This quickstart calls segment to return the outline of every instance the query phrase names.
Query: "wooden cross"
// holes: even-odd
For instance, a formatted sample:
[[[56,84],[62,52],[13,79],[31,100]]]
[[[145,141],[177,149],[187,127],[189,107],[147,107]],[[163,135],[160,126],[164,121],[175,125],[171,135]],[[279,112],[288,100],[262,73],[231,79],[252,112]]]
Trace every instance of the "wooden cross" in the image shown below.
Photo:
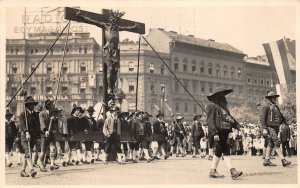
[[[107,24],[111,23],[110,22],[110,17],[109,10],[105,9],[102,10],[102,14],[99,14],[72,8],[66,7],[65,10],[65,19],[90,24],[92,24],[102,28],[102,47],[105,48],[106,41],[105,34],[105,29],[103,25],[104,24],[99,24],[99,22]],[[145,34],[145,24],[128,20],[122,19],[120,19],[118,25],[120,28],[124,28],[128,27],[129,28],[138,25],[138,27],[134,28],[129,29],[131,30],[125,29],[120,30],[116,32],[123,31],[127,31],[140,34]],[[109,99],[107,91],[108,89],[107,68],[108,67],[103,56],[103,84],[104,90],[103,97],[103,101],[107,106],[104,106],[104,112],[103,114],[105,119],[106,110],[107,111],[108,110],[108,99]],[[94,21],[89,21],[86,19],[84,19],[78,15],[79,11],[81,16],[82,15],[86,18],[88,18]]]

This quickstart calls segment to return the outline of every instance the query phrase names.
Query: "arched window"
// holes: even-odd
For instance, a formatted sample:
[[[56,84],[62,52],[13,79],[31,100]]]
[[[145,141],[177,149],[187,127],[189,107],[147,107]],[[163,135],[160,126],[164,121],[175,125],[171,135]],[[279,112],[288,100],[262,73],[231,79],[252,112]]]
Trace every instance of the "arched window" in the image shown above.
[[[212,63],[209,63],[208,66],[208,73],[211,77],[212,75]]]
[[[15,74],[18,72],[18,68],[17,64],[14,63],[12,66],[12,73]]]
[[[68,67],[67,63],[63,63],[62,71],[63,73],[67,73],[68,71]]]
[[[85,63],[81,63],[80,66],[80,73],[86,73],[87,69],[86,71],[86,64]]]
[[[53,64],[49,63],[47,65],[47,74],[53,73]]]
[[[164,65],[161,65],[161,75],[164,75],[165,73],[165,69]]]
[[[227,77],[228,75],[228,69],[226,65],[224,65],[223,69],[223,73],[224,77]]]
[[[194,60],[192,60],[192,73],[196,73],[196,61]]]
[[[238,68],[237,75],[240,80],[242,76],[242,72],[241,68]]]
[[[188,70],[188,60],[185,58],[183,61],[183,72],[187,72]]]
[[[150,73],[152,73],[153,74],[155,69],[154,68],[154,64],[152,63],[150,63]]]
[[[178,71],[178,61],[179,63],[178,57],[175,57],[174,60],[174,71]]]
[[[235,68],[233,67],[231,67],[231,78],[235,78]]]
[[[204,61],[201,61],[200,66],[200,73],[204,73]]]
[[[220,67],[218,63],[216,66],[216,76],[219,77],[220,75]]]
[[[134,70],[134,63],[133,62],[129,62],[129,72],[133,72]]]
[[[35,64],[31,64],[31,70],[29,71],[33,72],[36,66]]]

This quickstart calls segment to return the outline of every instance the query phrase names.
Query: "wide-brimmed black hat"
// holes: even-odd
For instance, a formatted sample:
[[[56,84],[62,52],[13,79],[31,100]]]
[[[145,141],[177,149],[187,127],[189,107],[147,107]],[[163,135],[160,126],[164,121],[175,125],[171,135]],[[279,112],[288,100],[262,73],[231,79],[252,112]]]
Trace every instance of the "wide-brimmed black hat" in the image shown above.
[[[44,105],[46,107],[50,104],[54,102],[54,101],[50,99],[46,99],[48,100],[45,100]]]
[[[10,110],[9,108],[6,108],[6,111],[5,116],[13,116],[14,115]]]
[[[143,114],[145,112],[139,110],[135,112],[136,117],[137,116],[142,113]]]
[[[75,104],[74,103],[73,108],[71,112],[71,115],[74,114],[75,111],[79,109],[81,111],[79,112],[84,112],[82,108],[83,107],[78,106]]]
[[[159,110],[158,109],[158,114],[156,115],[157,119],[159,116],[163,116],[164,118],[164,114]]]
[[[89,106],[87,110],[85,111],[91,112],[95,112],[94,107],[93,106]]]
[[[152,115],[147,112],[144,112],[143,117],[143,118],[147,118],[154,117]]]
[[[227,95],[231,93],[232,92],[234,91],[232,89],[216,88],[214,93],[210,95],[207,96],[207,99],[210,101],[215,101],[215,99],[226,96]]]
[[[199,117],[200,118],[203,116],[200,114],[194,114],[193,120],[195,120]]]
[[[272,91],[270,91],[266,94],[268,95],[264,97],[268,99],[273,98],[277,98],[281,95],[274,94],[276,93]]]
[[[129,113],[130,112],[122,112],[117,116],[120,117],[125,117],[123,118],[128,117]]]
[[[26,106],[27,105],[32,104],[37,105],[38,103],[38,102],[34,100],[32,96],[28,96],[25,100],[24,102]]]

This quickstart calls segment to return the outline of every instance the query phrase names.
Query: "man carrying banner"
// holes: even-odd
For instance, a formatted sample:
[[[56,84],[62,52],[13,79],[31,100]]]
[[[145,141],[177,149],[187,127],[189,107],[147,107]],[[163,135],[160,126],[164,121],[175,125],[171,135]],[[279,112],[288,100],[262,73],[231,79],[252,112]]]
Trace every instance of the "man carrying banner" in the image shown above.
[[[31,97],[33,96],[28,96],[25,100],[24,102],[25,108],[24,112],[21,113],[19,118],[20,122],[21,142],[23,149],[24,154],[23,158],[22,169],[20,175],[22,177],[29,177],[29,176],[25,171],[25,170],[27,166],[27,163],[30,169],[30,173],[31,177],[35,177],[37,173],[33,168],[31,157],[31,150],[36,143],[38,139],[40,136],[41,131],[40,129],[39,120],[38,116],[36,112],[34,112],[34,108],[38,103]]]

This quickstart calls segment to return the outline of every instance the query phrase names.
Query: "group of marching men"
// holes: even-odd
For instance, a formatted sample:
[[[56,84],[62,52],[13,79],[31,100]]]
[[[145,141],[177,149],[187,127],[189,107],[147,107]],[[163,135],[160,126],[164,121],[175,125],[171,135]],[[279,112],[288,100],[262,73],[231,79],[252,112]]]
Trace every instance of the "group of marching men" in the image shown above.
[[[35,177],[37,173],[33,167],[39,168],[41,172],[47,172],[46,165],[48,163],[51,171],[59,169],[59,167],[54,161],[60,161],[62,165],[66,167],[79,164],[80,162],[86,164],[94,163],[94,161],[102,161],[106,165],[109,157],[115,150],[117,153],[117,160],[119,164],[124,164],[130,160],[134,163],[138,163],[138,156],[145,159],[148,163],[158,158],[158,152],[166,160],[169,156],[166,149],[167,145],[171,144],[171,155],[173,150],[177,148],[177,153],[181,152],[181,157],[185,157],[185,152],[183,146],[183,141],[187,135],[186,128],[183,124],[183,116],[173,117],[171,128],[173,135],[170,135],[164,121],[164,115],[159,111],[154,120],[150,121],[151,115],[146,112],[139,111],[125,112],[121,112],[118,106],[115,105],[110,108],[106,115],[106,119],[100,118],[97,122],[93,116],[95,110],[91,106],[85,111],[79,106],[74,105],[70,116],[65,120],[62,114],[63,110],[55,107],[53,100],[47,99],[44,103],[44,109],[40,111],[34,111],[35,107],[38,103],[30,96],[24,100],[25,111],[20,114],[18,130],[12,119],[13,115],[8,108],[5,115],[6,121],[6,130],[5,151],[6,167],[11,167],[10,155],[14,142],[21,154],[20,162],[22,169],[20,173],[20,177]],[[216,88],[215,92],[207,97],[210,102],[206,107],[206,117],[204,123],[201,123],[201,115],[195,115],[194,120],[189,135],[193,145],[193,158],[200,147],[199,144],[202,137],[207,137],[209,144],[209,159],[212,160],[212,166],[209,175],[210,178],[223,178],[226,176],[218,174],[217,169],[221,157],[229,169],[232,179],[236,179],[242,175],[242,172],[235,169],[231,163],[230,154],[227,144],[228,135],[234,129],[240,130],[240,125],[231,115],[227,107],[226,95],[234,90],[228,89]],[[265,137],[268,145],[265,160],[263,166],[275,166],[270,160],[270,150],[274,148],[281,159],[283,167],[292,163],[284,158],[280,149],[280,141],[277,137],[280,125],[286,122],[279,109],[276,104],[276,100],[279,96],[270,91],[265,98],[269,101],[262,109],[261,114],[261,123],[262,133]],[[80,132],[84,132],[88,136],[89,132],[101,131],[105,137],[105,142],[88,141],[75,139],[75,135]],[[121,142],[120,138],[123,127],[130,127],[131,142]],[[59,133],[64,137],[68,138],[67,141],[56,140],[55,133]],[[208,127],[208,135],[204,133],[202,124]],[[156,147],[149,148],[153,139],[157,143]],[[30,172],[30,176],[25,170],[28,165]],[[65,160],[63,157],[63,148],[67,156]],[[154,135],[159,135],[159,138],[154,138]],[[176,145],[171,143],[176,141]],[[99,157],[101,152],[102,157]]]

